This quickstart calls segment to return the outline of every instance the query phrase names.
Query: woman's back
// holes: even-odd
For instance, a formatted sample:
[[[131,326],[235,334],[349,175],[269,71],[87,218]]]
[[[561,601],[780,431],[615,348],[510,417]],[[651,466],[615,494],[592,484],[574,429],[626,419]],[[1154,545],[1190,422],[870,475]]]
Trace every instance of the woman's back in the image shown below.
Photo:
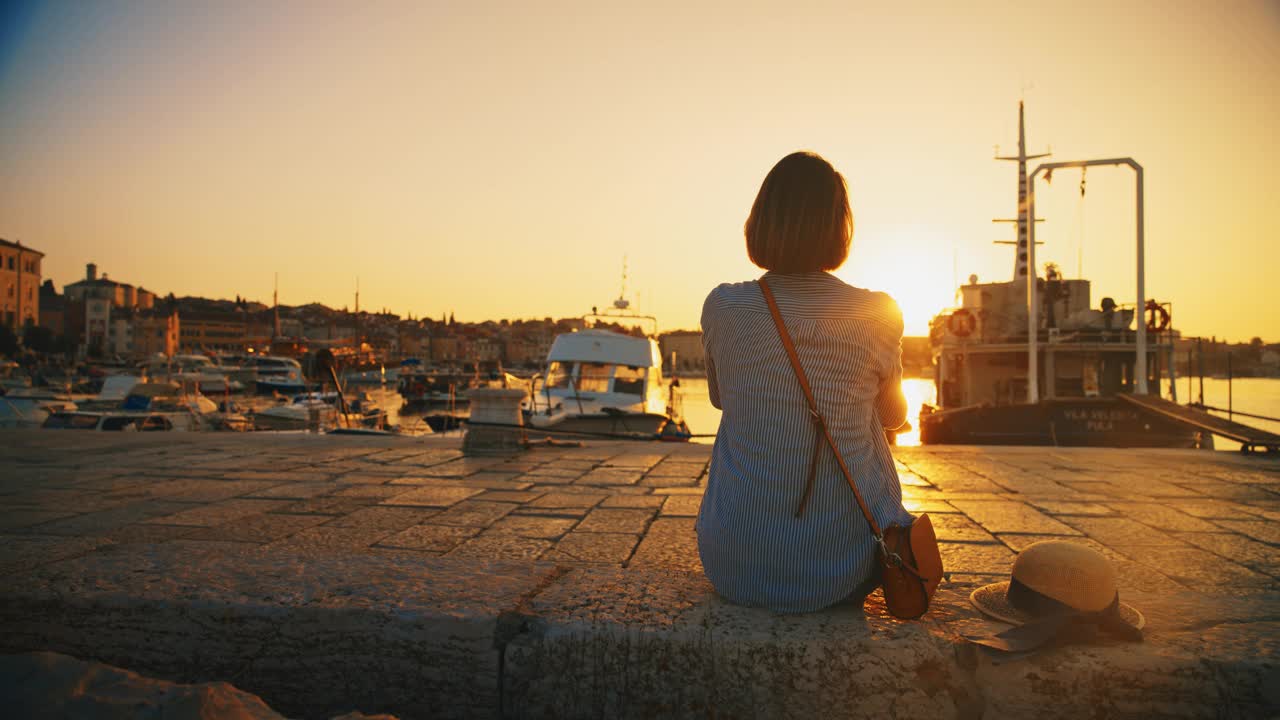
[[[735,602],[793,612],[819,609],[843,599],[870,576],[875,563],[872,538],[830,450],[823,446],[812,493],[800,518],[796,516],[815,449],[816,429],[757,282],[720,285],[705,300],[702,322],[712,392],[723,412],[714,448],[709,483],[698,522],[699,545],[705,572],[719,592]],[[877,521],[886,526],[906,520],[898,480],[882,426],[901,421],[899,402],[901,315],[889,296],[852,287],[826,272],[780,274],[766,274],[824,418]]]

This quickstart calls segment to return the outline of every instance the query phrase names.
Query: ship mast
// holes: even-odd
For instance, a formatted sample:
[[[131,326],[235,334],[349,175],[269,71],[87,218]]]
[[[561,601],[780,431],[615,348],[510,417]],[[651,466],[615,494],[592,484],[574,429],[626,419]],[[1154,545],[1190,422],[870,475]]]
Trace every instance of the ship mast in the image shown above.
[[[281,327],[279,314],[278,297],[278,272],[275,273],[273,293],[273,327],[272,340],[273,342],[281,336]]]
[[[1031,220],[1026,191],[1027,167],[1028,160],[1046,157],[1051,153],[1026,155],[1024,104],[1021,100],[1019,104],[1018,154],[1014,156],[996,156],[996,160],[1014,161],[1018,162],[1017,213],[1016,219],[997,219],[992,222],[1010,222],[1016,224],[1016,243],[1007,241],[997,241],[997,244],[1016,244],[1013,281],[1025,281],[1028,274],[1028,247],[1029,227]]]

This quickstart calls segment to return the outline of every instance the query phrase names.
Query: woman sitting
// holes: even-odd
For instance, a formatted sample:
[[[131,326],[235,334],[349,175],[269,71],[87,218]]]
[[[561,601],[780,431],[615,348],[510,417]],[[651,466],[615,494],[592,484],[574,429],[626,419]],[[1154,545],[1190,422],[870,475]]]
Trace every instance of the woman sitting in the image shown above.
[[[707,577],[720,594],[732,602],[784,612],[812,612],[874,588],[877,547],[831,450],[821,441],[758,281],[718,285],[705,300],[701,320],[711,403],[723,411],[697,526],[700,556]],[[882,527],[911,521],[901,502],[901,489],[884,431],[905,423],[906,401],[900,388],[902,320],[897,304],[887,295],[850,286],[832,274],[847,259],[853,226],[844,177],[822,158],[812,153],[795,153],[782,159],[765,177],[744,228],[748,257],[763,269],[820,410],[874,517]]]

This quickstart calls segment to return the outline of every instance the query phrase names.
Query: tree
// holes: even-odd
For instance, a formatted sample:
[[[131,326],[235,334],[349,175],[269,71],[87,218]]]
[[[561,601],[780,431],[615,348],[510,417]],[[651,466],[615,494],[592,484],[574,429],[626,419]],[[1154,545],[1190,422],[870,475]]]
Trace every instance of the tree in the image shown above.
[[[16,335],[8,326],[0,325],[0,355],[10,356],[11,357],[17,355],[18,345],[18,339]]]
[[[24,329],[23,340],[24,347],[39,353],[49,353],[55,351],[56,340],[55,333],[49,328],[43,326],[33,325],[29,325]]]

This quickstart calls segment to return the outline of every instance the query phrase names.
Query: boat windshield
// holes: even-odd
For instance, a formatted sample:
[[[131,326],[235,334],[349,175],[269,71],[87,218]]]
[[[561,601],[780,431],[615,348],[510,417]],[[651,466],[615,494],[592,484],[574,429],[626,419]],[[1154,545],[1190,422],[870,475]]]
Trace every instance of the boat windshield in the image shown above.
[[[645,368],[626,366],[620,366],[615,370],[613,392],[640,395],[644,395],[644,383],[646,372]]]
[[[609,391],[609,384],[615,369],[614,364],[586,362],[579,363],[554,361],[549,365],[546,388],[575,389],[580,392],[605,393]]]
[[[573,363],[562,363],[557,361],[551,363],[548,369],[546,387],[553,388],[569,388],[571,383],[573,368]]]
[[[603,393],[608,392],[609,382],[614,366],[610,364],[594,363],[580,363],[577,381],[577,389],[581,392],[594,392]]]

